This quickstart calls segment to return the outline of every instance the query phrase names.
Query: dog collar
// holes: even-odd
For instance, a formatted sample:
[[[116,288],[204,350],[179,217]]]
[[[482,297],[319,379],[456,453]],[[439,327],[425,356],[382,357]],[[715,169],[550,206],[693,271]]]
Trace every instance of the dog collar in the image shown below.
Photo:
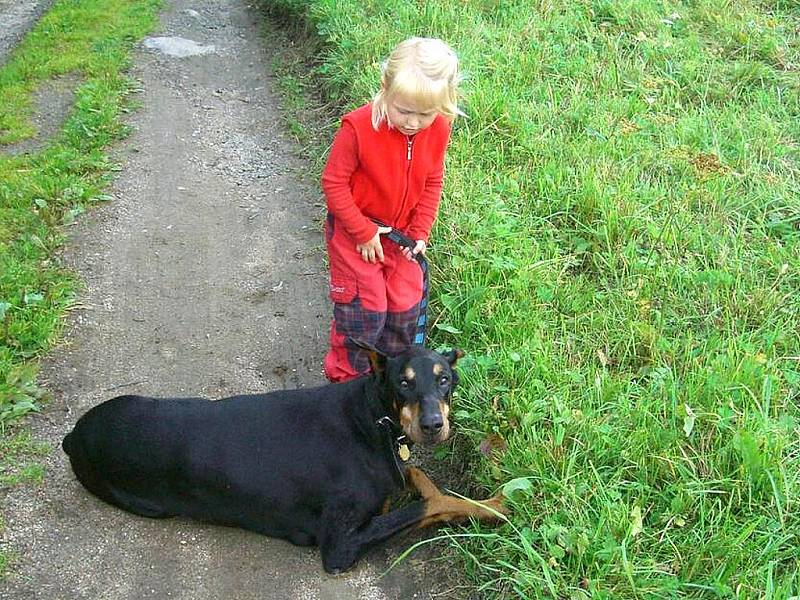
[[[401,463],[398,453],[399,447],[410,442],[401,428],[388,416],[383,416],[376,421],[376,425],[382,431],[385,442],[385,447],[391,456],[391,461],[394,465],[395,469],[392,473],[394,481],[403,488],[405,485],[405,469]]]

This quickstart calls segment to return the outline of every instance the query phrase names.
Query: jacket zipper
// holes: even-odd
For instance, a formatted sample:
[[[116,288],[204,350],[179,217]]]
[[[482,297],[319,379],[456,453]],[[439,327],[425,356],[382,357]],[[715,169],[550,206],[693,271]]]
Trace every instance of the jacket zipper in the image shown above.
[[[406,154],[407,164],[405,178],[405,185],[400,208],[395,218],[396,221],[399,217],[403,212],[405,208],[409,185],[412,155],[413,138],[406,136],[406,147],[407,151]]]

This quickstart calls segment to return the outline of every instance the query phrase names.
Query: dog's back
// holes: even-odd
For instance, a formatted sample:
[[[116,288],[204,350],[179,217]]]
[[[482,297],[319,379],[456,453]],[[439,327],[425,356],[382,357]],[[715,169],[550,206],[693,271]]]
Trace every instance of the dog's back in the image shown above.
[[[308,506],[320,506],[332,487],[344,485],[342,478],[358,478],[357,469],[343,470],[336,465],[342,458],[365,452],[352,420],[344,416],[348,399],[360,383],[352,383],[233,397],[214,401],[196,398],[158,399],[139,396],[120,396],[88,410],[62,442],[78,480],[94,495],[127,511],[147,517],[185,516],[219,524],[234,525],[279,537],[304,541],[303,530],[316,530],[318,515],[310,514]],[[288,515],[290,521],[301,524],[299,533],[283,525]],[[383,460],[383,454],[379,451],[369,460]],[[336,447],[338,452],[320,451]]]

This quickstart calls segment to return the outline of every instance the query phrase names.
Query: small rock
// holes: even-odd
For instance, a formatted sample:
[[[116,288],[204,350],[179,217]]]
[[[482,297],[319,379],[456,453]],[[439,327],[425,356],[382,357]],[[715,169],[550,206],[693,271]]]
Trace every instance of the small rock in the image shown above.
[[[203,55],[215,52],[215,45],[201,45],[189,39],[178,37],[150,37],[145,39],[143,43],[146,48],[153,49],[167,55],[181,58],[190,56]]]

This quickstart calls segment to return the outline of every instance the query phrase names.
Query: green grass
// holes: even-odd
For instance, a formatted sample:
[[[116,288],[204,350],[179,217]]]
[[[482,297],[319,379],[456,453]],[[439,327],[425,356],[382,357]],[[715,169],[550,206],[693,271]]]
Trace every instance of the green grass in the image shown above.
[[[44,466],[34,460],[46,456],[50,451],[50,445],[33,440],[29,432],[19,432],[11,436],[4,436],[0,441],[0,454],[3,458],[0,464],[0,490],[11,487],[19,483],[39,483],[43,482]]]
[[[37,357],[50,346],[58,334],[64,310],[72,303],[77,281],[53,260],[54,252],[62,240],[62,228],[87,206],[107,198],[103,192],[112,168],[104,148],[127,132],[119,117],[126,108],[126,98],[135,84],[125,75],[130,47],[153,25],[158,0],[71,0],[57,2],[31,31],[0,70],[0,147],[33,137],[36,132],[32,123],[33,93],[48,80],[69,74],[81,82],[75,94],[75,104],[58,137],[44,142],[40,151],[16,156],[0,154],[0,428],[38,407],[41,394],[35,384]]]
[[[57,338],[65,311],[73,301],[77,279],[63,269],[53,257],[62,240],[63,228],[88,206],[108,198],[103,194],[112,167],[104,148],[127,133],[119,115],[127,109],[127,96],[136,85],[125,75],[130,47],[154,25],[159,0],[58,0],[0,68],[0,489],[23,483],[41,483],[45,468],[32,458],[47,451],[16,430],[21,416],[39,409],[44,393],[37,385],[38,359]],[[41,140],[40,150],[17,156],[2,152],[6,146],[34,137],[37,133],[33,124],[34,92],[50,79],[71,74],[79,83],[72,109],[59,135],[50,140]],[[0,551],[0,580],[13,557]]]
[[[21,484],[39,485],[44,481],[45,468],[43,464],[38,461],[49,453],[51,449],[48,444],[35,441],[29,432],[18,432],[10,435],[6,431],[0,438],[0,494],[11,487]],[[0,582],[4,579],[15,556],[13,550],[0,550]],[[0,534],[6,525],[0,514]]]
[[[381,2],[277,0],[271,9],[315,34],[318,53],[312,74],[322,95],[345,110],[369,100],[379,79],[378,64],[398,41],[410,35],[440,36],[457,48],[466,74],[463,107],[469,118],[457,121],[448,158],[442,211],[433,237],[435,344],[460,346],[468,350],[455,417],[475,449],[476,476],[489,489],[513,480],[512,522],[499,528],[469,527],[470,536],[451,538],[463,553],[470,577],[486,596],[538,598],[785,598],[800,593],[800,408],[800,160],[800,77],[800,6],[797,2],[597,0]],[[479,455],[477,446],[491,435],[498,449],[490,459]]]
[[[14,553],[0,550],[0,583],[4,580],[7,575],[10,565],[14,559]],[[3,528],[2,520],[0,520],[0,532],[2,532]]]

